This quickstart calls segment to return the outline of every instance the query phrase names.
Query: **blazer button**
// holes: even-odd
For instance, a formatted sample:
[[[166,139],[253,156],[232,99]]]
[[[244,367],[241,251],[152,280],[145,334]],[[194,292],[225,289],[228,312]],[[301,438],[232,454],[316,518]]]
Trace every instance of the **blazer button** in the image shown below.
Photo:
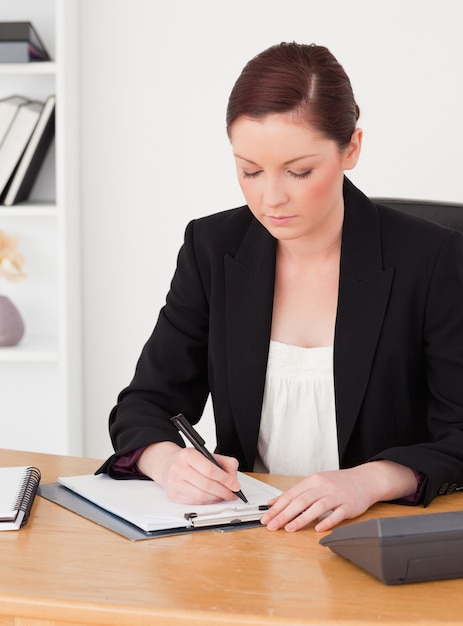
[[[442,495],[446,494],[450,483],[446,482],[442,484],[438,491],[439,496],[440,495]]]
[[[455,492],[458,486],[457,483],[454,482],[449,485],[447,490],[447,494],[451,494],[451,493]]]

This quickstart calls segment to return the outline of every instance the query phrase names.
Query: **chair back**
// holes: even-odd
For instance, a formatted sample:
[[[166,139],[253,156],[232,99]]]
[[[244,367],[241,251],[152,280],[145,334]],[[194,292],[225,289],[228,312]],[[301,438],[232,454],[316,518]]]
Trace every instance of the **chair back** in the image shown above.
[[[450,228],[463,232],[463,204],[446,202],[393,198],[382,198],[376,197],[371,200],[378,204],[382,204],[401,211],[424,218]]]

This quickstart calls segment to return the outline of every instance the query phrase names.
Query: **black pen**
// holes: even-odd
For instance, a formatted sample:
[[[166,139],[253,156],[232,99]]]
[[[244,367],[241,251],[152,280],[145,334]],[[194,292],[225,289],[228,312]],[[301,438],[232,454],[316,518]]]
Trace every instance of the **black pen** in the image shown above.
[[[182,413],[170,418],[180,432],[184,434],[194,447],[219,468],[224,469],[217,461],[213,455],[206,449],[204,440],[188,421]],[[248,501],[241,490],[234,492],[243,502],[248,503]]]

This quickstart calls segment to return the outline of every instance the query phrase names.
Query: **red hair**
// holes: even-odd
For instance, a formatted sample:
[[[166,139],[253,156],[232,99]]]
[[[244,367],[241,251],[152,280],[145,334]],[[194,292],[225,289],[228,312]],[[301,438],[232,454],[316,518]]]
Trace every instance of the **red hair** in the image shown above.
[[[341,150],[349,144],[359,116],[359,108],[355,101],[350,81],[345,71],[328,49],[322,46],[282,42],[265,50],[250,60],[243,69],[234,86],[229,98],[226,121],[228,136],[234,123],[239,117],[258,118],[277,113],[294,113],[298,121],[309,126],[336,142]]]

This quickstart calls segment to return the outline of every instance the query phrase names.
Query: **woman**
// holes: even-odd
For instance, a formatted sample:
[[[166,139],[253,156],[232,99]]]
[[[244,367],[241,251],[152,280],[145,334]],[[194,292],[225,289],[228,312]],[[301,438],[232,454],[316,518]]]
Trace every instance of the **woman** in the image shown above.
[[[171,497],[182,502],[208,503],[231,498],[239,488],[236,468],[304,476],[295,486],[276,499],[261,521],[270,529],[297,530],[315,521],[317,531],[327,531],[342,520],[355,517],[380,500],[429,504],[434,497],[463,485],[463,251],[461,234],[374,204],[344,177],[356,165],[360,154],[363,133],[357,126],[359,112],[347,74],[325,47],[283,43],[265,50],[247,64],[231,92],[227,114],[227,129],[246,206],[193,221],[188,225],[171,288],[154,330],[143,350],[132,382],[121,394],[110,418],[110,432],[116,452],[100,470],[117,477],[146,476],[163,485]],[[217,436],[217,458],[224,469],[217,468],[194,449],[186,448],[169,418],[181,411],[194,425],[200,418],[209,393],[213,402]]]

